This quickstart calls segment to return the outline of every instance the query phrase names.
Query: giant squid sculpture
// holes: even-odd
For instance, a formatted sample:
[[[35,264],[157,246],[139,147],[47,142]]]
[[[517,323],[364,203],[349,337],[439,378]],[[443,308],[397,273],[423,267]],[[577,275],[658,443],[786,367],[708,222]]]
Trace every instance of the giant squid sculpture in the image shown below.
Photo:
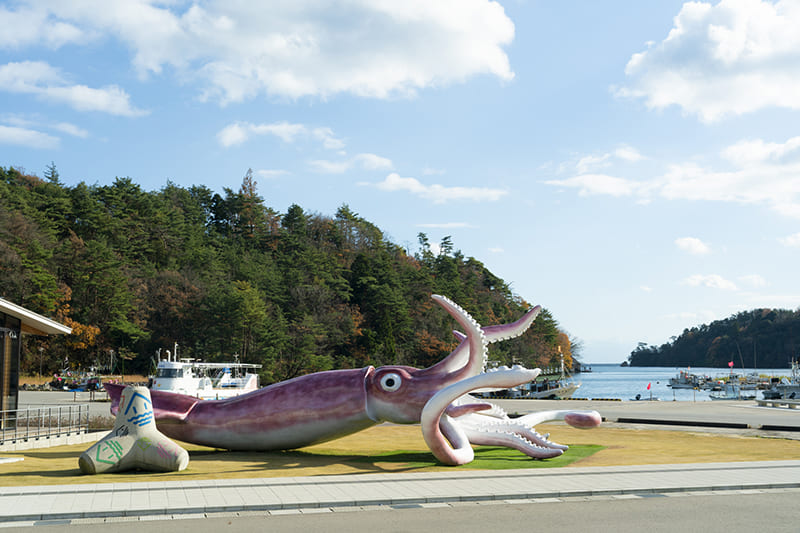
[[[534,425],[551,420],[563,420],[573,427],[588,428],[599,426],[601,419],[596,411],[546,411],[511,419],[500,407],[470,396],[471,391],[511,388],[535,379],[541,371],[517,366],[486,372],[487,344],[522,335],[542,309],[538,305],[514,323],[482,327],[462,308],[444,296],[432,296],[455,319],[466,333],[455,333],[461,341],[458,347],[439,363],[424,369],[402,366],[367,367],[360,369],[324,371],[280,382],[247,394],[222,400],[200,400],[190,396],[152,390],[151,395],[158,431],[175,440],[224,449],[260,451],[294,449],[334,439],[357,432],[379,423],[420,424],[424,440],[436,458],[446,465],[460,465],[473,461],[473,445],[505,446],[516,449],[533,458],[548,458],[560,455],[569,447],[549,441],[549,435],[537,434]],[[113,403],[110,411],[116,414],[122,389],[121,385],[105,384]]]

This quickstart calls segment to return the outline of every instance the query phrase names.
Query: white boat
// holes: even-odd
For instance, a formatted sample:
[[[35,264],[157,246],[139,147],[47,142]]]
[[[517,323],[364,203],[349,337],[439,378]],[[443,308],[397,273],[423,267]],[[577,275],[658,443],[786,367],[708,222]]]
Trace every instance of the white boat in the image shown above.
[[[668,386],[674,389],[696,389],[701,387],[705,380],[698,375],[692,374],[687,371],[680,370],[678,375],[672,378],[670,378]]]
[[[515,388],[519,393],[519,398],[536,399],[568,399],[577,391],[581,384],[574,382],[571,375],[565,371],[563,355],[561,356],[560,372],[544,375],[540,375],[538,379]],[[559,346],[559,354],[561,354],[561,349]]]
[[[765,391],[765,397],[767,397],[767,392],[774,392],[774,395],[778,395],[779,398],[795,400],[796,399],[800,400],[800,365],[797,359],[793,359],[791,362],[791,377],[789,378],[784,377],[769,391]]]
[[[718,391],[713,391],[709,393],[710,400],[749,400],[756,399],[757,391],[754,389],[746,389],[741,387],[738,383],[732,382],[728,382]]]
[[[187,358],[178,359],[177,354],[173,357],[167,350],[167,359],[158,361],[156,374],[153,378],[150,386],[151,390],[184,394],[205,400],[229,398],[257,390],[259,386],[259,377],[255,371],[262,365],[235,362],[231,363],[211,363],[198,361]]]
[[[545,374],[541,374],[536,380],[508,389],[492,388],[479,389],[470,393],[474,396],[486,398],[505,399],[569,399],[582,384],[573,382],[572,377],[565,370],[562,354],[560,372],[554,369]],[[505,366],[500,367],[498,361],[490,361],[490,367],[487,372],[509,368]],[[562,351],[559,346],[559,354]]]
[[[519,387],[520,394],[519,398],[538,399],[566,399],[571,397],[582,384],[576,383],[569,378],[565,377],[558,377],[554,379],[548,379],[546,375],[544,379],[533,381]]]

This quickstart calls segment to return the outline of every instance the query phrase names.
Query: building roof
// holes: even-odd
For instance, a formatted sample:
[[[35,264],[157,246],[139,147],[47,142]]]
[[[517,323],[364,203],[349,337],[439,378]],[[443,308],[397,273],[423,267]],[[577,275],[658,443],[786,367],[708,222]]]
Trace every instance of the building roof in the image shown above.
[[[18,318],[21,322],[21,332],[36,335],[71,334],[72,329],[57,322],[1,298],[0,299],[0,312]]]

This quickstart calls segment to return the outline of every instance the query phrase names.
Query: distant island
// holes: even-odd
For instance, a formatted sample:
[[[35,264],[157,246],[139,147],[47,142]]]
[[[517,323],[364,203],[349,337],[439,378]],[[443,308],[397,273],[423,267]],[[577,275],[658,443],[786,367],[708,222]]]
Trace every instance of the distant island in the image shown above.
[[[756,309],[737,313],[728,318],[685,330],[682,334],[659,346],[652,346],[641,342],[621,366],[647,366],[680,367],[690,366],[727,368],[732,361],[737,368],[779,368],[788,367],[790,361],[800,355],[800,310]]]

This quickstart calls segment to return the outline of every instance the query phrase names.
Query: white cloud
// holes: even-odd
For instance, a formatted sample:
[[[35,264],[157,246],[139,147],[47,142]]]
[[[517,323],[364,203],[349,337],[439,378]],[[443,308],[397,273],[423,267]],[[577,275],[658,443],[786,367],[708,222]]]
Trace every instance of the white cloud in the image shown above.
[[[0,34],[0,48],[10,49],[39,44],[54,49],[69,43],[81,43],[85,38],[84,32],[72,24],[55,20],[48,14],[46,10],[35,6],[24,6],[17,10],[13,11],[0,7],[0,20],[3,30]]]
[[[779,239],[780,243],[787,247],[800,247],[800,233],[796,233]]]
[[[317,160],[313,160],[309,162],[309,166],[316,172],[330,174],[342,174],[351,168],[351,161],[339,161]]]
[[[249,139],[248,127],[239,123],[235,123],[227,126],[217,133],[217,141],[225,148],[243,143]]]
[[[58,147],[61,142],[58,138],[45,133],[30,129],[12,126],[6,126],[0,125],[0,144],[12,145],[40,149],[50,149]]]
[[[282,121],[280,122],[255,124],[247,122],[236,122],[228,125],[217,133],[217,140],[219,144],[226,148],[242,144],[250,140],[254,136],[274,136],[289,144],[304,140],[312,140],[321,143],[322,147],[329,150],[337,150],[344,155],[345,142],[336,136],[330,127],[309,127],[303,124]],[[308,162],[309,166],[316,172],[335,174],[342,174],[353,168],[361,168],[367,170],[389,170],[393,168],[393,164],[390,159],[371,153],[359,153],[352,157],[336,161],[321,159],[315,159]]]
[[[272,179],[289,174],[289,172],[285,170],[273,169],[262,169],[255,171],[255,174],[260,177],[267,179]]]
[[[514,77],[505,49],[514,39],[514,26],[499,3],[487,0],[410,0],[403,2],[364,0],[352,2],[271,2],[267,8],[261,2],[234,2],[211,0],[186,7],[185,2],[153,2],[149,0],[58,2],[43,4],[29,0],[12,12],[15,17],[24,18],[30,29],[25,36],[4,37],[7,46],[25,46],[47,42],[46,29],[59,24],[61,37],[50,41],[51,46],[88,39],[117,39],[131,50],[133,65],[143,77],[173,69],[183,77],[199,79],[205,86],[201,96],[226,104],[265,95],[293,98],[308,96],[326,97],[344,92],[374,99],[410,95],[421,89],[461,82],[471,76],[489,74],[508,81]]]
[[[699,200],[730,202],[745,204],[762,204],[790,217],[800,203],[800,163],[774,164],[751,164],[728,170],[721,170],[703,167],[693,163],[673,164],[664,175],[652,182],[653,188],[661,196],[668,199]]]
[[[507,190],[475,187],[449,187],[438,184],[427,185],[414,178],[400,176],[396,173],[391,173],[381,182],[373,185],[382,190],[390,192],[405,191],[421,197],[438,204],[444,203],[455,200],[463,200],[479,202],[490,201],[496,201],[508,194]]]
[[[789,139],[784,143],[766,142],[762,139],[744,140],[738,142],[724,149],[721,155],[726,159],[741,167],[743,166],[762,163],[778,163],[790,161],[794,158],[800,157],[800,137],[794,137]]]
[[[645,157],[633,147],[625,145],[622,145],[614,151],[614,156],[620,159],[627,161],[634,162],[643,160]]]
[[[392,168],[393,164],[391,160],[371,153],[362,153],[355,156],[355,161],[368,170],[388,170]]]
[[[331,128],[323,127],[319,128],[315,128],[312,132],[313,137],[319,140],[323,143],[324,148],[332,150],[341,150],[345,145],[344,141],[336,138]]]
[[[640,290],[646,293],[650,293],[654,291],[653,290],[651,287],[645,285],[641,285],[643,286],[640,286]]]
[[[72,136],[82,138],[87,138],[89,135],[88,131],[75,125],[68,123],[62,122],[53,125],[53,128],[57,130]]]
[[[249,140],[251,136],[259,136],[268,135],[276,137],[287,143],[293,143],[302,138],[312,138],[321,142],[324,147],[330,149],[341,149],[344,145],[343,141],[336,138],[330,128],[319,127],[310,129],[303,124],[282,122],[255,124],[247,122],[236,122],[225,127],[217,133],[217,140],[225,148],[241,144]]]
[[[795,0],[768,1],[764,0],[723,0],[714,5],[698,2],[686,2],[674,20],[674,26],[664,40],[631,57],[626,67],[630,85],[617,90],[617,95],[644,99],[648,107],[658,109],[676,105],[708,122],[730,115],[738,115],[770,107],[800,109],[800,93],[796,89],[800,82],[800,11]]]
[[[647,178],[638,173],[636,181],[614,175],[610,172],[601,174],[580,174],[569,178],[545,181],[546,184],[577,189],[580,196],[607,195],[618,197],[633,197],[637,202],[646,203],[657,197],[672,200],[711,201],[764,206],[784,216],[800,219],[800,138],[794,137],[784,142],[767,142],[760,140],[740,141],[721,150],[719,162],[702,165],[692,161],[668,165],[661,175]]]
[[[710,253],[710,247],[698,238],[690,237],[683,237],[675,240],[675,244],[682,250],[694,255],[704,255]]]
[[[634,148],[628,145],[623,144],[613,151],[598,155],[592,154],[579,157],[575,165],[575,169],[578,174],[590,174],[598,169],[607,167],[618,161],[631,162],[638,162],[646,158]],[[568,168],[568,165],[561,165],[562,170]]]
[[[258,135],[273,135],[288,143],[294,142],[299,136],[307,134],[307,130],[305,126],[301,124],[294,124],[283,121],[278,123],[266,124],[246,124],[252,133]],[[329,132],[326,136],[318,133],[324,129],[318,128],[311,133],[314,137],[323,141],[324,144],[331,141],[327,140],[333,136]],[[326,127],[323,131],[330,132]]]
[[[496,254],[504,253],[505,250],[503,248],[499,247],[492,247],[487,250],[491,253]]]
[[[82,85],[69,84],[61,75],[59,70],[44,62],[24,61],[0,65],[0,90],[14,93],[31,94],[43,100],[58,103],[64,103],[79,111],[95,111],[124,116],[139,116],[147,113],[132,106],[129,95],[119,87],[112,85],[97,89]]]
[[[442,169],[438,169],[430,167],[424,167],[421,172],[423,176],[436,175],[443,175],[447,172],[446,171]]]
[[[624,196],[631,196],[635,194],[639,188],[635,182],[622,178],[601,174],[586,174],[560,180],[551,180],[544,182],[547,184],[579,189],[580,196],[601,195],[609,195],[617,197]]]
[[[610,154],[604,154],[599,156],[590,155],[581,157],[576,164],[577,171],[582,174],[588,172],[592,169],[603,167],[609,164]]]
[[[65,133],[74,137],[86,138],[90,135],[88,131],[80,127],[70,123],[62,122],[51,124],[44,122],[39,117],[30,118],[23,115],[7,115],[0,118],[0,120],[7,125],[29,130],[38,130],[45,129],[54,130],[58,132]]]
[[[768,285],[767,281],[761,275],[755,274],[751,274],[738,277],[738,279],[741,283],[750,287],[751,288],[762,288]]]
[[[695,274],[683,280],[683,284],[693,287],[701,286],[711,288],[723,290],[738,290],[736,284],[716,274],[705,275]]]
[[[473,226],[467,223],[463,222],[448,222],[446,223],[429,223],[417,224],[418,227],[428,228],[435,229],[453,229],[472,228]]]
[[[358,167],[368,170],[387,170],[393,167],[391,160],[374,154],[362,153],[348,159],[338,161],[320,160],[314,160],[309,162],[310,166],[315,170],[322,173],[341,174],[346,172],[351,169]]]

